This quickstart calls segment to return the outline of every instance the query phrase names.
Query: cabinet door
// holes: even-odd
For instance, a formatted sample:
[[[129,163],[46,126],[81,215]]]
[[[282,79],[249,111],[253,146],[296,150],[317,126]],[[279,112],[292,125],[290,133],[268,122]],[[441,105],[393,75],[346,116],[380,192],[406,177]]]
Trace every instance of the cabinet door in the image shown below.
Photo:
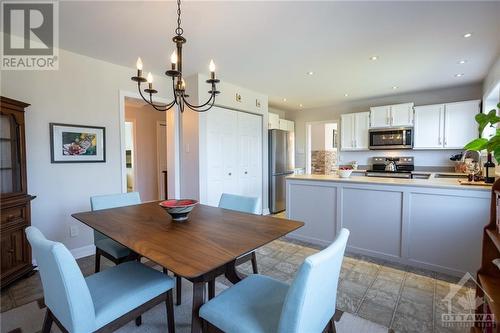
[[[391,126],[402,127],[413,126],[413,103],[406,103],[404,104],[390,105],[390,114]]]
[[[2,232],[1,241],[1,268],[2,276],[7,275],[29,264],[29,256],[26,252],[27,246],[24,231],[25,225],[23,225],[18,228],[4,232]]]
[[[442,104],[435,105],[419,106],[415,107],[414,132],[414,149],[438,149],[443,147],[443,137],[444,115],[444,105]]]
[[[345,151],[346,150],[353,150],[354,148],[354,115],[352,114],[344,114],[346,115],[341,115],[341,150]]]
[[[479,137],[478,127],[474,118],[477,113],[479,113],[479,101],[467,101],[463,102],[451,103],[445,105],[444,116],[444,147],[448,149],[462,149],[470,141]]]
[[[277,114],[272,113],[268,113],[268,129],[280,129],[280,122],[279,115]]]
[[[238,172],[237,176],[238,180],[238,194],[247,196],[262,198],[262,120],[261,116],[239,112],[237,112],[238,116]]]
[[[288,121],[288,131],[290,132],[294,132],[295,128],[295,124],[294,121]]]
[[[358,150],[367,150],[369,145],[369,137],[368,133],[369,127],[369,118],[370,112],[362,112],[360,113],[355,113],[354,116],[354,148]]]
[[[371,107],[370,110],[370,115],[371,119],[370,123],[370,127],[376,128],[385,127],[389,127],[390,125],[390,107],[388,106],[381,106],[379,107]]]
[[[238,145],[237,128],[237,112],[215,107],[207,115],[207,180],[207,200],[206,204],[217,207],[222,193],[238,193],[237,168]]]
[[[288,131],[288,121],[284,119],[279,119],[279,129],[281,130]]]

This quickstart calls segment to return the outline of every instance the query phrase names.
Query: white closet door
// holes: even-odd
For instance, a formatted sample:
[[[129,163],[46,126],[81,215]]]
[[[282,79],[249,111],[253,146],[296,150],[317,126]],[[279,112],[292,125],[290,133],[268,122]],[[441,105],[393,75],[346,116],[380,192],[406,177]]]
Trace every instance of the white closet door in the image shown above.
[[[213,206],[217,206],[222,193],[238,193],[237,168],[238,168],[237,161],[237,113],[232,111],[216,107],[214,107],[207,113],[207,140],[206,144],[207,150],[207,204]]]
[[[262,202],[262,117],[260,116],[241,112],[237,112],[238,118],[238,165],[239,163],[238,171],[239,189],[238,194],[260,198],[260,205]]]

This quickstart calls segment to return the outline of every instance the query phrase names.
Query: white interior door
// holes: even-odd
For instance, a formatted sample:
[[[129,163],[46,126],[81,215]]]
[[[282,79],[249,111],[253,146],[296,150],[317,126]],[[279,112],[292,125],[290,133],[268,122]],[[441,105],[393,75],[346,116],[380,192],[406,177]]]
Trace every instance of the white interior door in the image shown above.
[[[239,188],[238,194],[254,197],[258,197],[261,205],[262,203],[262,116],[239,112],[237,112],[238,122],[238,151],[239,155],[238,160],[238,174]]]
[[[206,144],[207,150],[207,200],[206,204],[213,206],[217,206],[219,202],[221,194],[225,192],[230,193],[238,193],[237,168],[237,116],[236,112],[216,107],[214,107],[206,114],[207,138]]]
[[[158,194],[159,200],[167,199],[165,195],[165,180],[167,168],[167,125],[165,121],[160,121],[162,122],[157,122],[157,164],[158,172],[157,170],[158,178]]]

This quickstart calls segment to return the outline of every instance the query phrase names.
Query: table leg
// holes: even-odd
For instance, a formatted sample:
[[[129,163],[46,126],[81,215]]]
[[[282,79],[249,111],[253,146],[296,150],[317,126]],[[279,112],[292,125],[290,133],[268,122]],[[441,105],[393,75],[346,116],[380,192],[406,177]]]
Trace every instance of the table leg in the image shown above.
[[[237,271],[236,268],[236,259],[231,262],[226,264],[225,275],[225,276],[231,283],[235,284],[239,282],[246,277],[246,275]]]
[[[205,293],[206,289],[204,281],[193,282],[193,291],[192,314],[192,320],[191,333],[202,333],[202,320],[199,316],[199,311],[200,307],[204,304],[205,300]]]

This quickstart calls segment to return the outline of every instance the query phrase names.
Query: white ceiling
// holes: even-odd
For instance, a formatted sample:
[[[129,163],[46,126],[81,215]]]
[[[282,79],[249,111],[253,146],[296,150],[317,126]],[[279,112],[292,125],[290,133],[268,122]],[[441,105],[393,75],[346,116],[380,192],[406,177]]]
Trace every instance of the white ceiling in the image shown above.
[[[187,43],[184,50],[184,75],[207,71],[210,58],[215,60],[220,78],[247,88],[268,94],[272,105],[288,109],[298,109],[300,102],[305,109],[351,100],[394,94],[393,86],[399,86],[397,93],[429,89],[481,81],[500,52],[500,1],[478,2],[324,2],[269,1],[249,2],[234,1],[202,2],[183,2],[182,22]],[[172,37],[176,18],[175,2],[65,2],[60,2],[60,43],[62,48],[122,65],[133,67],[137,56],[142,56],[146,70],[162,74],[169,64],[169,57],[173,49]],[[472,38],[463,38],[466,32],[472,32]],[[376,61],[369,60],[372,54],[380,58]],[[467,59],[467,64],[457,64],[460,59]],[[458,73],[464,73],[464,77],[454,77]],[[307,71],[313,71],[314,75],[306,75]]]

